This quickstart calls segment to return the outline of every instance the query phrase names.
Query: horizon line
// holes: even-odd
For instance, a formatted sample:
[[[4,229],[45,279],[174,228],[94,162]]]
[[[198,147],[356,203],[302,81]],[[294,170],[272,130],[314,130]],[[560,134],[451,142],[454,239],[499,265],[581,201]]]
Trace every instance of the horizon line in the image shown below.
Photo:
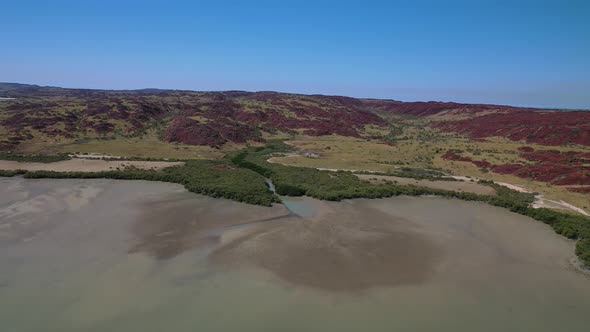
[[[338,94],[307,93],[273,90],[242,90],[238,89],[218,90],[200,90],[188,89],[166,88],[159,88],[151,87],[126,89],[108,88],[65,87],[64,86],[48,85],[14,82],[0,82],[0,84],[12,84],[43,88],[53,88],[69,90],[83,90],[106,91],[118,91],[122,92],[127,91],[133,92],[148,91],[168,91],[191,92],[233,92],[262,93],[267,92],[272,93],[313,96],[340,97],[350,98],[362,100],[378,100],[399,102],[406,103],[450,103],[466,105],[481,105],[507,107],[540,110],[582,111],[590,111],[590,108],[571,108],[557,107],[535,106],[529,106],[498,103],[474,102],[464,102],[452,100],[412,100],[394,99],[390,97],[386,98],[374,97],[361,97]]]

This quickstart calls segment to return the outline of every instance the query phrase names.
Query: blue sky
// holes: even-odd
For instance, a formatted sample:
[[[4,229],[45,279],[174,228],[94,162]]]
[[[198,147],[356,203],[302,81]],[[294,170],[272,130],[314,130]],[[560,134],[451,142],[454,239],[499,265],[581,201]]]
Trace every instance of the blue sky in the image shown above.
[[[150,87],[201,90],[267,90],[387,98],[402,100],[433,100],[493,103],[547,107],[590,108],[590,1],[367,1],[47,1],[3,1],[0,8],[0,81],[87,88],[132,89]]]

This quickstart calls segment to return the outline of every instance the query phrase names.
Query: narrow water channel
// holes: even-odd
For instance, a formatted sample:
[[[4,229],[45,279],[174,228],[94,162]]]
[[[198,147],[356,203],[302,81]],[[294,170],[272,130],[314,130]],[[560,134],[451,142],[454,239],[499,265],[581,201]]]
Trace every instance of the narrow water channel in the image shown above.
[[[281,200],[282,204],[289,210],[291,216],[306,218],[311,218],[317,215],[318,209],[311,198],[303,197],[282,196],[277,194],[275,186],[269,178],[264,178],[268,186],[269,190],[278,195]]]

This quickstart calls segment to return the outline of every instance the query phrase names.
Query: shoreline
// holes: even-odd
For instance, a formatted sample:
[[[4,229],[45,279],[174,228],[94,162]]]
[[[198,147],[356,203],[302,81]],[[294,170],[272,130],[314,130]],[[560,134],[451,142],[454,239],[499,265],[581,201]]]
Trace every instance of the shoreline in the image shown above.
[[[113,156],[108,156],[110,160],[102,160],[107,155],[100,155],[91,154],[87,155],[72,155],[71,159],[53,162],[24,162],[8,160],[0,160],[0,171],[14,172],[19,171],[81,172],[94,173],[92,172],[115,171],[128,169],[151,170],[161,170],[168,167],[185,165],[185,162],[159,161],[148,161],[116,160],[121,157]],[[567,210],[575,212],[585,216],[590,216],[590,213],[583,209],[563,201],[557,201],[544,198],[544,194],[537,194],[534,201],[531,205],[532,208],[546,208],[558,210]],[[431,187],[427,182],[437,182],[439,181],[421,180],[410,181],[414,178],[408,178],[408,184],[410,184],[432,189],[440,189],[457,192],[471,192],[477,194],[482,194],[482,192],[468,190],[439,188],[435,185]],[[496,184],[521,193],[534,193],[525,187],[504,182],[493,181]],[[479,178],[470,178],[463,176],[451,175],[447,177],[466,183],[471,183],[471,181],[479,181]],[[361,170],[321,168],[314,168],[321,171],[327,171],[336,172],[340,171],[353,172],[361,172]],[[290,166],[271,160],[276,157],[270,157],[266,161],[270,163],[290,167]],[[363,175],[355,174],[359,178],[364,179]],[[381,172],[365,171],[368,173],[379,173]],[[397,178],[395,175],[387,177]]]
[[[531,207],[536,208],[546,208],[558,210],[567,210],[578,213],[585,216],[590,216],[590,212],[562,200],[560,201],[551,200],[544,198],[543,194],[538,194],[534,196],[536,201],[532,203]],[[505,182],[493,181],[494,183],[507,188],[513,190],[523,193],[532,193],[534,192],[522,186],[517,185]],[[356,172],[362,172],[371,173],[378,175],[383,172],[346,169],[337,169],[316,167],[316,170],[336,172],[343,171],[355,173]],[[479,178],[453,175],[449,175],[448,177],[460,181],[468,183],[472,180],[477,181],[482,180]],[[289,166],[274,160],[276,155],[265,160],[269,163],[286,166]],[[287,155],[282,157],[298,156],[300,155]]]
[[[335,211],[330,205],[339,202],[330,202],[307,196],[293,197],[305,202],[315,210],[310,215],[304,216],[298,215],[292,211],[284,202],[278,203],[288,213],[283,213],[266,218],[257,220],[252,220],[242,223],[232,225],[226,230],[239,229],[245,227],[264,226],[267,222],[297,220],[317,220]],[[480,203],[485,206],[498,208],[515,214],[519,216],[523,215],[506,209],[483,202],[473,201],[467,201],[452,197],[445,197],[434,195],[422,195],[418,196],[400,195],[401,196],[373,198],[352,198],[344,200],[339,203],[344,203],[349,200],[352,204],[367,201],[376,201],[399,198],[403,199],[416,198],[430,198],[450,200],[454,200],[458,202],[464,202],[476,204]],[[590,278],[590,266],[585,266],[581,260],[575,254],[575,247],[579,240],[572,240],[559,236],[564,240],[571,243],[571,249],[574,253],[568,261],[568,266],[575,272]],[[188,191],[183,185],[176,183],[168,183],[176,186],[180,186],[179,190],[186,194],[187,193],[195,194],[199,197],[210,199],[221,202],[225,201],[235,203],[239,203],[227,198],[217,197],[210,197],[206,195]],[[108,180],[121,183],[144,182],[159,182],[161,181],[119,179],[108,179]],[[64,180],[64,179],[42,178],[34,180]],[[100,180],[98,179],[74,179],[65,179],[74,181],[77,180]],[[523,216],[533,220],[537,223],[540,222],[529,216]],[[11,179],[8,177],[0,177],[0,179]],[[555,233],[550,225],[544,225],[551,229]],[[242,204],[251,205],[246,203],[240,203]]]
[[[583,262],[576,256],[575,255],[569,260],[570,265],[576,272],[581,274],[586,277],[590,280],[590,267],[584,266]]]
[[[338,201],[355,198],[381,198],[405,195],[412,196],[422,196],[428,194],[468,201],[479,201],[526,216],[549,225],[557,233],[569,239],[581,239],[576,245],[576,256],[583,257],[585,265],[590,265],[588,254],[590,250],[590,235],[584,226],[587,216],[570,214],[549,209],[539,209],[532,204],[536,198],[529,194],[523,194],[523,189],[515,190],[496,184],[490,184],[498,192],[494,196],[476,194],[462,191],[435,189],[410,185],[377,185],[365,184],[357,177],[349,172],[333,175],[321,172],[312,168],[306,169],[283,166],[273,169],[270,164],[264,165],[265,158],[264,149],[258,149],[249,157],[250,150],[245,150],[225,161],[223,165],[217,164],[187,162],[185,166],[159,172],[136,169],[132,170],[97,172],[71,172],[23,171],[24,177],[35,178],[109,178],[133,180],[153,180],[183,184],[188,191],[215,197],[220,196],[234,200],[257,205],[269,205],[280,200],[276,194],[291,196],[309,196],[326,201]],[[273,180],[278,189],[276,193],[271,192],[264,178],[274,178]],[[228,183],[227,178],[232,173],[238,177]],[[5,172],[0,174],[11,175],[23,174],[18,172]],[[281,149],[271,145],[266,150]],[[318,181],[327,184],[321,187],[317,187]],[[341,190],[339,186],[345,185],[346,191]],[[210,173],[214,177],[202,176]]]
[[[159,170],[167,167],[184,165],[184,162],[148,161],[109,160],[103,160],[99,158],[73,158],[71,159],[47,163],[37,162],[24,162],[8,160],[0,160],[0,170],[5,171],[14,171],[18,170],[33,171],[77,172],[90,172],[111,171],[119,169],[134,168],[145,170]]]

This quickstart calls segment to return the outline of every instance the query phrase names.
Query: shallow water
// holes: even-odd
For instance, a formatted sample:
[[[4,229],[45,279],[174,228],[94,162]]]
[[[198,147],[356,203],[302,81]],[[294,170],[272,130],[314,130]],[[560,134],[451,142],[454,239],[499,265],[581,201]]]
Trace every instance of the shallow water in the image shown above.
[[[304,217],[293,217],[281,204],[269,209],[186,193],[179,185],[138,181],[89,180],[33,180],[0,178],[0,326],[2,331],[391,331],[586,331],[590,323],[590,280],[571,269],[569,261],[573,254],[573,243],[558,236],[545,225],[501,209],[477,203],[435,198],[402,197],[377,200],[358,200],[330,203],[309,200],[316,210]]]
[[[292,216],[296,216],[305,218],[309,218],[313,217],[318,214],[318,209],[317,204],[314,204],[313,200],[303,197],[279,196],[282,203]],[[270,191],[276,194],[275,187],[271,180],[267,178],[265,180]]]
[[[319,207],[315,204],[314,200],[304,197],[294,197],[282,196],[281,199],[283,205],[293,214],[300,217],[305,218],[310,218],[314,217],[319,214]]]

